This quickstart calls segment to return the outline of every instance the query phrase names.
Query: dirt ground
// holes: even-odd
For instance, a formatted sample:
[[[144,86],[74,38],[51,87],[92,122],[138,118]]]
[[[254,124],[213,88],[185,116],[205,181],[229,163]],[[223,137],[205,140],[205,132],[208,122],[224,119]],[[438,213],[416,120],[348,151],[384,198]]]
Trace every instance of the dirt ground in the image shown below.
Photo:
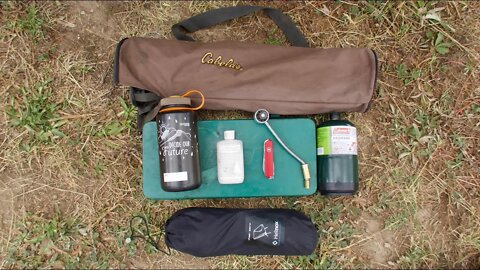
[[[360,190],[355,197],[328,198],[317,195],[309,197],[171,201],[150,201],[143,196],[141,188],[141,138],[136,131],[136,110],[129,102],[127,88],[112,86],[112,65],[115,46],[123,37],[140,36],[171,39],[170,26],[190,16],[218,7],[247,4],[252,2],[47,2],[0,2],[0,268],[330,268],[480,268],[480,120],[479,58],[480,54],[480,4],[473,1],[434,2],[354,1],[254,2],[280,8],[297,23],[312,47],[367,47],[376,50],[380,62],[378,83],[372,107],[368,113],[348,113],[347,118],[357,125],[359,141]],[[306,257],[260,256],[228,256],[213,258],[197,258],[174,251],[168,256],[139,240],[127,243],[129,219],[139,213],[149,219],[152,235],[164,249],[162,225],[173,212],[189,206],[251,207],[281,207],[297,209],[308,215],[319,228],[320,242],[314,254]],[[196,39],[207,42],[229,39],[289,46],[280,32],[263,14],[255,14],[193,34]],[[234,118],[249,116],[243,112],[201,112],[201,118]]]

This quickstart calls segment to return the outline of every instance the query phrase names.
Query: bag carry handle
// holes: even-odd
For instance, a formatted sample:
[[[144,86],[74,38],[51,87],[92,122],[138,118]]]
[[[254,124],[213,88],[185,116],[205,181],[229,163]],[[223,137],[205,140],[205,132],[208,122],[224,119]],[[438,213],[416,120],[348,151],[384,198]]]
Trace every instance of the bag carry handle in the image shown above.
[[[210,27],[214,25],[218,24],[259,11],[264,11],[267,16],[272,19],[275,23],[283,32],[287,39],[293,46],[304,47],[309,47],[308,42],[292,20],[286,15],[277,9],[267,7],[255,6],[236,6],[234,7],[226,7],[207,11],[203,13],[194,16],[172,26],[172,33],[177,40],[194,41],[192,37],[188,36],[187,33],[192,33],[198,30]]]

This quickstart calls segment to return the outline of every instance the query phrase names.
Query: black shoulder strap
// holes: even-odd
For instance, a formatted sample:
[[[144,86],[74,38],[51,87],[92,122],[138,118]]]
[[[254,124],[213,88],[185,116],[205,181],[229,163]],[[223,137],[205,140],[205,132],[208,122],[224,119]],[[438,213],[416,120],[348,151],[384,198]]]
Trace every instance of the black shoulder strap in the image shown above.
[[[234,7],[228,7],[211,10],[197,15],[183,21],[172,26],[172,33],[178,40],[195,41],[186,33],[192,33],[198,30],[210,27],[214,25],[218,24],[259,11],[264,11],[267,16],[270,17],[283,32],[288,40],[293,46],[304,47],[309,47],[308,43],[303,35],[292,20],[286,15],[277,9],[267,7],[255,6],[236,6]]]
[[[130,87],[130,98],[133,105],[137,107],[138,111],[137,116],[137,128],[139,132],[141,132],[144,124],[147,122],[152,120],[155,116],[151,117],[149,113],[154,110],[154,108],[158,105],[161,98],[155,94],[149,91],[133,87]]]

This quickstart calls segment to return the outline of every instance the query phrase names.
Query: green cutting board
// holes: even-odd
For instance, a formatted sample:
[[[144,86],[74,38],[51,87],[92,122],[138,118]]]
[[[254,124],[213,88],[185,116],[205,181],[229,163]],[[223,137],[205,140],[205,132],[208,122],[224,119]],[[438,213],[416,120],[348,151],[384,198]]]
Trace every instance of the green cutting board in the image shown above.
[[[299,196],[310,195],[316,192],[317,188],[316,143],[314,122],[310,119],[303,118],[299,119],[270,119],[269,123],[287,145],[292,150],[309,165],[311,177],[310,188],[305,190],[300,163],[287,153],[276,140],[265,125],[257,123],[253,120],[211,120],[198,122],[198,131],[202,184],[198,189],[180,192],[166,192],[161,188],[157,136],[157,127],[155,122],[148,122],[143,129],[143,192],[146,197],[155,200],[218,198],[288,196]],[[219,184],[217,178],[216,143],[223,139],[224,130],[235,130],[237,140],[243,140],[244,154],[245,178],[243,184]],[[263,144],[266,139],[273,139],[275,175],[273,180],[269,180],[264,176],[262,168]]]

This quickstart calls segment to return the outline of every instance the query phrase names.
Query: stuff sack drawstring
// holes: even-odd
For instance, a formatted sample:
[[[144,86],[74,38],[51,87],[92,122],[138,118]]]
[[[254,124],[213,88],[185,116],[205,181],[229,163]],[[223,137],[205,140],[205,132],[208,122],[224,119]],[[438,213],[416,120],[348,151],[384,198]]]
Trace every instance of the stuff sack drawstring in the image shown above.
[[[171,255],[171,252],[169,247],[167,245],[167,251],[161,249],[157,242],[151,237],[149,229],[147,220],[145,217],[138,215],[131,217],[129,226],[130,228],[130,236],[126,239],[126,243],[128,244],[133,240],[136,238],[142,239],[146,242],[153,246],[156,250],[162,252],[167,255]],[[145,233],[147,234],[140,234],[134,235],[133,221],[138,218],[140,219],[144,222],[145,226]]]

